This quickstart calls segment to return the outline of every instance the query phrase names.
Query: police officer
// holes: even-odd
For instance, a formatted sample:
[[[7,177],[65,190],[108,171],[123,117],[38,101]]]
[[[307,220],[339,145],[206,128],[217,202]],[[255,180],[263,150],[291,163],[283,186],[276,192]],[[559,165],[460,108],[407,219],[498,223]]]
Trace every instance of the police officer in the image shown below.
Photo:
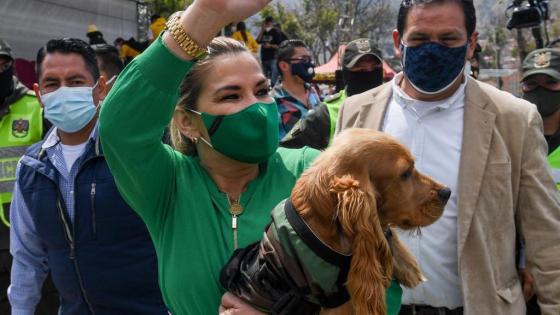
[[[380,51],[372,40],[363,38],[352,41],[348,44],[344,52],[343,59],[342,77],[344,89],[337,93],[327,97],[322,105],[309,112],[305,119],[299,121],[281,141],[281,146],[292,148],[297,148],[305,146],[309,146],[321,150],[326,148],[329,144],[334,134],[339,110],[341,106],[347,97],[367,91],[376,87],[383,83],[383,64],[382,55]]]
[[[0,39],[0,200],[2,208],[0,210],[0,314],[10,314],[10,306],[6,294],[7,289],[10,283],[10,274],[12,258],[9,252],[9,217],[8,213],[11,201],[17,163],[28,147],[42,138],[44,127],[42,116],[42,110],[33,92],[20,83],[14,73],[14,61],[10,47],[4,40]],[[42,303],[38,306],[38,312],[45,314],[52,314],[56,313],[58,297],[49,279],[44,286]]]
[[[523,63],[522,89],[523,93],[523,98],[535,104],[543,120],[544,134],[548,144],[549,150],[548,161],[552,168],[554,178],[560,190],[560,82],[560,50],[549,48],[534,50],[526,58]]]

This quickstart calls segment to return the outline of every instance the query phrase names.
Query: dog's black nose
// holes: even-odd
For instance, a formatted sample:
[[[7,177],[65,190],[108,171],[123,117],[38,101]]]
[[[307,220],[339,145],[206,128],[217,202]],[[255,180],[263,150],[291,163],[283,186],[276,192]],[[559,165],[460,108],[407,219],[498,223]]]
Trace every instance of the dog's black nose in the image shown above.
[[[438,191],[438,196],[440,200],[443,204],[446,204],[449,199],[451,195],[451,191],[448,187],[444,187]]]

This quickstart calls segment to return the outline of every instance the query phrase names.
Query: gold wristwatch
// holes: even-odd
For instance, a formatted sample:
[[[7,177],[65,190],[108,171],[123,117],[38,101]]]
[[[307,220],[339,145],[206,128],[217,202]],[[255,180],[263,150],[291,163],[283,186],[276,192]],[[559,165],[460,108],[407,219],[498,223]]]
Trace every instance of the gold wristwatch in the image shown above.
[[[181,25],[180,20],[181,14],[175,14],[166,24],[166,28],[169,32],[172,37],[187,55],[197,60],[204,58],[207,54],[207,50],[202,48],[189,36]]]

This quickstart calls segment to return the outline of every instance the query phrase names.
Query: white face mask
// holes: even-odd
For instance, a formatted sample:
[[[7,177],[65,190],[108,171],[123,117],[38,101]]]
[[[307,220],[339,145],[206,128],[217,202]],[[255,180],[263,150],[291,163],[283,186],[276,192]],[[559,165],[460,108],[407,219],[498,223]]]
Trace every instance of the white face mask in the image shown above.
[[[267,27],[265,28],[266,32],[268,32],[273,28],[271,27]]]
[[[58,128],[67,133],[74,133],[84,128],[93,118],[97,112],[98,106],[94,106],[93,95],[93,90],[97,86],[97,82],[93,87],[60,87],[56,90],[40,96],[44,106],[44,114],[46,118]]]

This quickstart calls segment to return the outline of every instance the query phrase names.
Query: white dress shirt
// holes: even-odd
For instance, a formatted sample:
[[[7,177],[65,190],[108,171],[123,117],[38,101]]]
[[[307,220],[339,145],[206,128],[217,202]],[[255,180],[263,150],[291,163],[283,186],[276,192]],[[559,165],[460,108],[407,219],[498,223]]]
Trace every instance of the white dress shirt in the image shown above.
[[[462,141],[465,93],[465,83],[453,95],[444,101],[428,102],[414,100],[403,92],[397,83],[401,80],[402,73],[393,79],[393,94],[383,124],[383,131],[399,139],[412,153],[416,160],[416,168],[446,185],[453,191],[441,218],[431,225],[422,229],[421,236],[417,236],[408,231],[398,231],[399,237],[408,247],[416,258],[424,275],[429,280],[413,289],[404,289],[402,304],[423,304],[435,307],[446,307],[451,309],[463,306],[461,284],[458,269],[457,236],[457,190]]]

